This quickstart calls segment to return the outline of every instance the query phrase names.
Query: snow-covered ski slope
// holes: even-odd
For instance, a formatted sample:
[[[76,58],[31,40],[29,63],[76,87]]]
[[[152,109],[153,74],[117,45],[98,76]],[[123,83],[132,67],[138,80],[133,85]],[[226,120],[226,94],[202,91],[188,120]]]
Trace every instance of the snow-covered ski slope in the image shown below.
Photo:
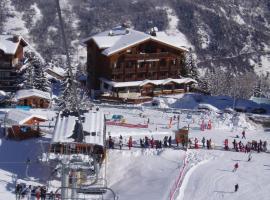
[[[211,159],[202,161],[198,164],[194,165],[187,173],[183,182],[180,195],[178,196],[177,200],[194,200],[192,199],[201,200],[221,200],[225,199],[234,200],[244,199],[249,200],[269,200],[270,190],[270,154],[262,153],[258,154],[254,153],[250,162],[248,162],[248,155],[243,153],[227,152],[200,150],[201,155],[207,154]],[[236,162],[240,163],[237,172],[232,172],[233,167]],[[234,193],[234,185],[239,183],[239,190]],[[188,150],[194,152],[199,150]]]
[[[270,133],[264,130],[261,126],[249,120],[247,114],[223,113],[219,112],[233,103],[225,97],[194,97],[189,93],[188,98],[174,97],[161,98],[166,103],[167,109],[155,108],[149,105],[132,107],[124,105],[117,106],[101,104],[97,105],[101,111],[105,113],[108,120],[112,119],[113,115],[122,115],[124,123],[135,124],[145,124],[149,121],[148,128],[131,128],[107,125],[107,135],[111,135],[115,142],[115,149],[108,152],[106,173],[108,181],[108,186],[112,188],[120,199],[138,200],[137,199],[147,200],[151,199],[160,200],[168,199],[182,168],[185,155],[184,150],[166,148],[161,150],[139,148],[139,138],[147,137],[161,140],[166,136],[174,136],[174,132],[177,128],[178,124],[174,116],[180,116],[179,127],[190,126],[190,137],[193,142],[196,137],[200,142],[202,138],[211,139],[217,150],[195,149],[189,149],[186,155],[188,162],[185,169],[183,179],[180,183],[180,188],[176,189],[175,199],[185,200],[202,199],[215,199],[219,200],[228,199],[257,199],[268,200],[270,193],[270,153],[252,153],[252,162],[246,162],[248,155],[244,153],[228,152],[221,149],[225,139],[229,139],[229,148],[233,147],[231,142],[235,139],[244,143],[254,140],[266,140],[270,150]],[[43,185],[50,175],[52,169],[37,162],[37,158],[42,154],[41,144],[37,141],[50,142],[50,128],[44,128],[44,132],[49,133],[43,138],[16,142],[1,138],[0,153],[0,199],[15,199],[14,189],[16,182],[23,182],[33,185]],[[33,109],[29,112],[51,119],[55,117],[55,111]],[[60,184],[59,177],[50,177],[50,190],[56,191]],[[28,179],[25,173],[26,162],[29,157],[35,163],[30,168],[29,175],[32,179]],[[211,119],[212,130],[201,131],[200,126],[203,120],[206,124]],[[208,106],[209,110],[197,111],[198,104],[210,104],[218,109]],[[123,135],[124,150],[119,150],[118,140],[119,135]],[[126,145],[130,135],[133,139],[134,147],[130,151]],[[231,173],[233,166],[238,161],[239,167],[237,172]],[[239,183],[239,192],[233,192],[235,183]],[[241,131],[246,130],[246,139],[241,139]],[[252,108],[254,104],[245,101],[245,106]],[[53,125],[55,121],[47,121],[45,125]],[[238,134],[240,138],[234,138]],[[189,105],[187,99],[191,100]],[[170,109],[173,104],[174,108]],[[189,107],[193,103],[193,107]]]

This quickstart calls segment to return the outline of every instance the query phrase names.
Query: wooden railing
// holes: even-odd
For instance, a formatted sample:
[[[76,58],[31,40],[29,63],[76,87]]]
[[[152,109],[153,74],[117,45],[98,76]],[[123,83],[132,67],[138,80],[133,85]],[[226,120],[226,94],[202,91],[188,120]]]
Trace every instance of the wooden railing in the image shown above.
[[[159,69],[161,71],[169,71],[169,67],[167,66],[160,66]]]
[[[126,54],[125,56],[125,60],[139,60],[156,59],[172,58],[176,57],[174,55],[168,52],[162,52],[158,53],[150,53],[134,54]]]
[[[120,68],[116,68],[112,69],[112,74],[114,75],[118,74],[122,74],[123,72],[123,68],[122,67]]]

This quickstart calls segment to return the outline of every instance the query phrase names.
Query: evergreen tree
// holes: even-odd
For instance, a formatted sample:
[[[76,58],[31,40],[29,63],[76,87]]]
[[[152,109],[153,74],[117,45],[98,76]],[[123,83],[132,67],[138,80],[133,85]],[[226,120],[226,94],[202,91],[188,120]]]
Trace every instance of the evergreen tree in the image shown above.
[[[46,65],[34,52],[26,51],[28,52],[25,52],[26,61],[25,68],[26,68],[23,72],[24,82],[23,80],[24,86],[24,88],[34,88],[43,91],[48,92],[50,89],[49,84],[50,86],[50,84],[44,73],[44,69]]]
[[[199,76],[198,71],[194,57],[191,51],[191,47],[186,57],[185,62],[185,67],[187,71],[187,77],[193,78],[195,80],[199,81]]]
[[[258,81],[258,82],[254,88],[253,92],[253,96],[256,97],[260,97],[262,93],[261,85],[261,81]]]
[[[76,111],[77,108],[82,109],[89,109],[89,108],[91,105],[91,103],[87,95],[83,90],[79,88],[79,86],[77,82],[73,82],[74,85],[75,83],[75,88],[76,90],[74,94],[74,92],[72,84],[72,79],[71,81],[70,77],[67,77],[61,86],[62,90],[61,94],[59,98],[59,102],[58,105],[61,110],[65,110]]]

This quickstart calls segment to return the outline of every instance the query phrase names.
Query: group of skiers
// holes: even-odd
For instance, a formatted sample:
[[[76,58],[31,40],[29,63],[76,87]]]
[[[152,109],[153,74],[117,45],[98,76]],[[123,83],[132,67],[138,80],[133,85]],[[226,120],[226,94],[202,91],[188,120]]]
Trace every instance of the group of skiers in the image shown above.
[[[211,149],[213,148],[213,144],[212,139],[205,139],[205,137],[203,137],[201,141],[202,147],[203,148]],[[194,140],[194,148],[197,149],[199,148],[199,141],[196,137]],[[190,137],[188,141],[189,147],[190,148],[192,148],[193,143],[191,138]]]
[[[171,136],[165,136],[163,140],[163,142],[160,140],[154,140],[153,135],[150,140],[146,135],[144,139],[140,138],[140,147],[143,148],[151,148],[149,147],[159,149],[163,147],[171,147],[172,145],[172,140]]]
[[[264,141],[264,142],[261,140],[258,142],[254,140],[251,141],[253,142],[249,142],[249,141],[244,145],[242,141],[237,142],[235,139],[234,139],[232,143],[233,145],[233,149],[238,152],[243,152],[248,153],[252,150],[257,151],[258,153],[262,152],[266,152],[267,150],[267,141]],[[228,139],[226,139],[224,143],[226,151],[227,150],[229,149],[228,144]]]
[[[155,140],[153,136],[152,135],[150,139],[148,136],[143,137],[145,138],[141,138],[139,139],[140,145],[139,147],[144,148],[154,148],[159,149],[164,147],[164,148],[168,147],[172,147],[172,137],[170,136],[166,136],[163,138],[163,142],[162,140]],[[115,147],[115,145],[119,147],[120,151],[122,149],[124,144],[122,135],[120,135],[117,142],[119,143],[115,143],[115,141],[110,135],[107,143],[107,144],[110,149],[114,149]],[[127,143],[129,150],[133,147],[133,141],[131,136],[130,136]]]
[[[17,183],[15,190],[16,200],[27,198],[27,200],[34,199],[31,197],[35,197],[35,199],[40,200],[44,200],[46,199],[53,200],[55,199],[55,195],[52,191],[49,193],[47,193],[47,189],[46,186],[33,186],[29,185],[27,188],[27,185],[24,183],[19,183],[18,185]]]

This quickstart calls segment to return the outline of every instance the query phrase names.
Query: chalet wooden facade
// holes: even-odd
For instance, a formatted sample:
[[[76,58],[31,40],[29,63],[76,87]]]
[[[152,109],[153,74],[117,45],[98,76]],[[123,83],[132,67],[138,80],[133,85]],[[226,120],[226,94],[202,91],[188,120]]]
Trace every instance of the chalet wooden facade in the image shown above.
[[[39,125],[41,122],[45,122],[47,119],[42,116],[32,114],[26,111],[16,110],[10,110],[6,115],[5,119],[6,129],[6,137],[11,138],[9,139],[21,140],[35,137],[39,137],[41,135],[41,131],[40,130]]]
[[[24,53],[23,49],[27,46],[27,44],[20,36],[12,35],[0,35],[0,90],[3,90],[8,92],[12,92],[17,90],[18,80],[19,82],[19,77],[17,72],[20,68],[22,66],[22,62],[24,57]]]
[[[152,96],[164,93],[186,92],[188,87],[196,81],[192,80],[186,81],[181,81],[180,76],[183,74],[186,49],[178,45],[180,39],[173,36],[169,36],[163,32],[154,32],[154,34],[149,34],[122,27],[118,27],[108,31],[106,31],[86,39],[84,41],[87,46],[87,64],[88,76],[91,90],[98,90],[111,96],[120,97],[119,93],[136,93],[135,98],[142,96]],[[145,85],[140,83],[151,80]],[[128,94],[126,99],[132,98]],[[166,80],[174,80],[169,82]]]
[[[50,106],[51,98],[50,93],[42,91],[35,89],[25,89],[21,90],[18,90],[15,95],[14,99],[15,103],[19,106],[28,106],[32,108],[47,108]]]

